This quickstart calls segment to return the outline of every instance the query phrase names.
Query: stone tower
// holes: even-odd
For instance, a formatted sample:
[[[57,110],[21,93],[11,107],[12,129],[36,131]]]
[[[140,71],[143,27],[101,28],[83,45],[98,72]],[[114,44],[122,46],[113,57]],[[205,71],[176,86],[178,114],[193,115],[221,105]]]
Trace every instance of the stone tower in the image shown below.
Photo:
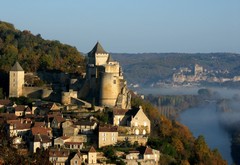
[[[17,61],[11,69],[9,75],[9,97],[18,97],[23,95],[24,76],[24,71],[23,69]]]
[[[113,60],[110,54],[105,51],[102,47],[98,41],[97,43],[94,47],[88,54],[87,76],[87,80],[89,85],[90,93],[97,99],[96,101],[102,106],[112,107],[116,107],[120,108],[127,109],[131,107],[130,102],[131,95],[126,85],[127,84],[123,77],[121,68],[119,62]]]

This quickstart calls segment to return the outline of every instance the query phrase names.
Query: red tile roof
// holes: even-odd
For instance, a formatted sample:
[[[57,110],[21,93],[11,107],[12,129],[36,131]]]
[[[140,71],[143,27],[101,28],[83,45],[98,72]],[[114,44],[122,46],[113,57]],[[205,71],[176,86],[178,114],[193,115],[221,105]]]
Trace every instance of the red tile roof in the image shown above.
[[[50,137],[46,135],[42,135],[38,134],[39,135],[34,135],[34,142],[48,143],[52,141],[51,140]]]
[[[113,109],[113,114],[116,115],[125,115],[126,113],[127,111],[128,113],[128,110],[122,109]]]
[[[49,152],[49,157],[68,157],[70,153],[69,150],[61,149],[50,149]]]
[[[95,148],[92,146],[89,151],[90,152],[96,152]]]
[[[29,131],[31,127],[31,123],[25,123],[27,124],[23,123],[19,123],[21,124],[16,124],[14,129],[17,130],[29,129]]]
[[[5,99],[0,99],[0,105],[2,105],[6,106],[10,104],[11,102],[11,100]]]
[[[116,126],[107,125],[103,126],[99,126],[99,132],[118,132],[118,127]]]
[[[26,109],[25,105],[18,105],[15,107],[15,111],[24,111]]]
[[[144,155],[152,155],[153,153],[152,149],[151,148],[147,146],[144,152]]]
[[[34,127],[45,127],[45,122],[35,122],[34,125]]]
[[[42,135],[48,135],[49,137],[49,133],[50,135],[52,130],[50,128],[38,127],[32,127],[31,130],[33,135],[41,134]]]
[[[65,144],[82,144],[82,142],[78,142],[68,141],[70,142],[65,142]]]
[[[14,120],[18,118],[14,113],[0,113],[0,118],[2,118],[6,120]]]

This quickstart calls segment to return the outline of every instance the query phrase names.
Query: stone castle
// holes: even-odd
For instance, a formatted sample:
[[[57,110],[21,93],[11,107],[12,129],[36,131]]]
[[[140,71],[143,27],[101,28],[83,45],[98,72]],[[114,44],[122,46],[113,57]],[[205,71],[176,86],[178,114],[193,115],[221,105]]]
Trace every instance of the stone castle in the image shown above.
[[[110,54],[105,51],[102,47],[98,41],[97,43],[94,47],[88,54],[88,59],[86,72],[86,81],[89,85],[89,93],[92,97],[96,97],[97,101],[98,101],[99,105],[109,107],[116,107],[125,109],[129,109],[131,107],[130,103],[131,97],[129,90],[127,88],[127,83],[125,79],[124,80],[123,75],[119,62],[113,60]]]
[[[81,96],[86,96],[90,100],[95,100],[95,104],[106,107],[114,107],[118,108],[127,109],[131,108],[130,102],[131,98],[131,95],[127,87],[127,83],[123,76],[121,68],[119,62],[113,60],[110,54],[105,51],[102,47],[98,41],[93,49],[88,53],[87,60],[86,74],[84,83],[82,85],[77,84],[70,86],[69,91],[62,92],[62,97],[61,102],[66,105],[71,103],[72,98],[81,98],[86,99]],[[46,97],[50,95],[52,91],[47,91],[43,88],[35,88],[25,87],[24,84],[25,83],[24,76],[25,74],[23,69],[17,61],[10,71],[9,76],[9,97],[30,96],[30,93],[34,93],[37,91],[41,91],[41,93],[48,93],[41,97]],[[75,86],[81,86],[83,89],[76,89]],[[70,85],[72,80],[70,79]]]

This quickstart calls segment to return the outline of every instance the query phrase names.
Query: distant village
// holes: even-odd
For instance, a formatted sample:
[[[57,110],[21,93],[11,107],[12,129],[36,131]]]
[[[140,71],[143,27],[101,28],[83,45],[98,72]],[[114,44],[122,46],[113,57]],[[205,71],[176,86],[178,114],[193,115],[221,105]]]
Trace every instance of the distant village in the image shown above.
[[[49,153],[49,161],[53,164],[59,165],[66,164],[74,165],[89,164],[113,164],[101,149],[107,146],[113,146],[117,150],[117,157],[126,164],[133,165],[158,164],[160,157],[160,151],[153,149],[146,145],[149,136],[151,132],[151,122],[146,115],[142,107],[134,108],[131,107],[131,93],[123,76],[121,67],[118,61],[113,60],[110,54],[105,51],[98,42],[88,54],[87,58],[86,73],[78,77],[72,77],[65,73],[42,74],[26,73],[19,62],[16,61],[9,73],[9,97],[5,99],[0,100],[0,123],[4,125],[4,129],[8,137],[12,139],[12,146],[16,148],[21,154],[28,152],[35,153],[42,149]],[[203,66],[195,65],[194,75],[188,75],[189,69],[183,68],[173,76],[173,81],[180,83],[185,81],[194,82],[202,80],[223,81],[208,77],[208,72],[203,69]],[[24,97],[33,99],[31,106],[18,104],[8,98],[19,98]],[[51,80],[51,83],[46,83],[41,86],[33,86],[34,82],[40,82],[44,79]],[[127,151],[118,151],[119,146],[133,146]],[[237,77],[233,79],[240,82],[240,77]]]
[[[156,82],[158,83],[151,85],[154,86],[169,85],[169,84],[173,86],[192,86],[201,85],[203,82],[206,86],[206,84],[219,84],[229,82],[240,82],[240,76],[236,76],[232,77],[229,76],[229,71],[227,70],[208,70],[206,69],[202,66],[198,64],[195,64],[194,67],[190,68],[191,67],[184,67],[174,68],[172,69],[176,72],[172,75],[172,79],[170,80],[162,81]],[[136,85],[132,87],[138,87]]]

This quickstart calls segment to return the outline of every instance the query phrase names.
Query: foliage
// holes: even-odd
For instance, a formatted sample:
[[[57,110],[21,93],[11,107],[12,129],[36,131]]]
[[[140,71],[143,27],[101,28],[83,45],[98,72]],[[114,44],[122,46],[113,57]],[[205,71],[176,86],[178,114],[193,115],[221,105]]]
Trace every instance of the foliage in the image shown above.
[[[4,97],[3,91],[1,87],[0,89],[0,99],[3,99]]]
[[[99,112],[95,114],[96,118],[100,121],[100,123],[104,124],[108,124],[111,123],[110,119],[111,121],[112,112],[111,114],[112,110],[108,109],[104,109],[104,111],[103,112]]]
[[[174,120],[171,121],[163,116],[159,114],[158,110],[147,101],[140,98],[141,97],[134,96],[132,98],[132,105],[136,107],[142,105],[144,111],[150,119],[151,123],[151,134],[148,140],[148,145],[153,148],[161,151],[162,155],[160,160],[160,164],[187,164],[185,165],[192,164],[228,164],[222,158],[220,154],[215,151],[211,151],[207,145],[203,137],[201,136],[196,139],[193,136],[186,126],[184,126],[178,122]]]
[[[107,146],[103,148],[104,157],[105,156],[110,159],[109,160],[107,163],[114,163],[118,165],[123,165],[125,164],[121,159],[117,157],[116,152],[116,148],[112,146]]]
[[[78,52],[76,48],[65,44],[62,44],[58,41],[51,41],[42,39],[41,35],[34,35],[29,31],[23,30],[25,31],[20,31],[15,29],[13,25],[5,22],[0,21],[0,69],[6,72],[8,72],[17,59],[24,69],[26,71],[31,72],[35,72],[38,70],[58,70],[63,72],[74,73],[80,73],[84,72],[85,66],[84,58],[82,54]]]
[[[10,100],[18,105],[31,105],[32,101],[30,98],[23,96],[18,97],[20,98],[15,97],[9,98]]]

